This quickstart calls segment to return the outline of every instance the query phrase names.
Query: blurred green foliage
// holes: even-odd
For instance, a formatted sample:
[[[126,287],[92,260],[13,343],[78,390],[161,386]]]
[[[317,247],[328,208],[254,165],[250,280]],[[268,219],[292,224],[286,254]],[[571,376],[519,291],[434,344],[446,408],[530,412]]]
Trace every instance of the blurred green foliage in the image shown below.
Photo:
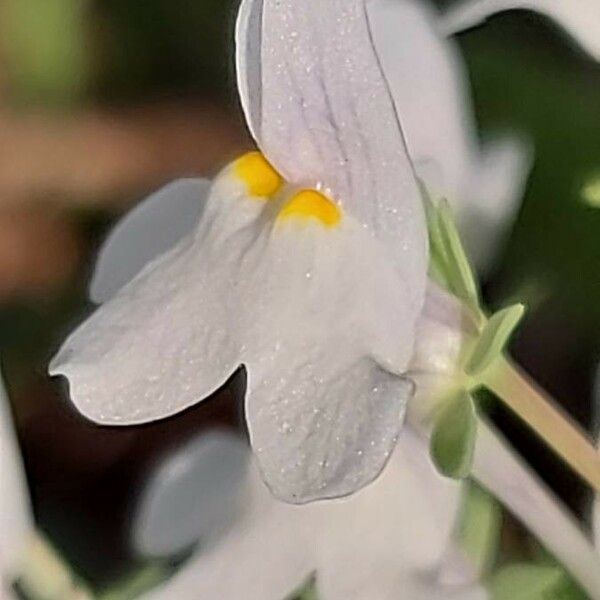
[[[600,66],[592,62],[570,44],[565,35],[533,15],[515,12],[495,18],[487,25],[463,35],[461,41],[471,73],[477,114],[484,132],[494,132],[509,127],[532,137],[535,150],[535,161],[522,210],[502,260],[501,277],[506,297],[523,288],[535,289],[541,281],[546,293],[557,299],[567,312],[566,316],[583,336],[596,340],[596,350],[600,349],[600,211],[584,201],[582,192],[600,170]]]
[[[22,102],[63,105],[78,100],[85,91],[91,70],[90,41],[87,17],[88,2],[83,0],[5,0],[2,7],[0,33],[9,76],[12,80],[11,88]]]

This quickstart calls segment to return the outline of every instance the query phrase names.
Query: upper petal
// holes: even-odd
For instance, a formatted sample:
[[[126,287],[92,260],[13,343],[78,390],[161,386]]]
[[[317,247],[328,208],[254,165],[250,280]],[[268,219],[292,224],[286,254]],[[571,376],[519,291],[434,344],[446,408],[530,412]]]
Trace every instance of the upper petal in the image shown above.
[[[426,234],[421,200],[392,101],[374,49],[364,0],[309,0],[299,3],[294,0],[247,0],[243,3],[238,29],[238,61],[240,90],[248,121],[263,152],[289,181],[302,186],[323,188],[362,223],[370,227],[383,242],[405,280],[410,283],[414,315],[420,310],[425,284],[424,275],[427,263]],[[260,85],[260,91],[250,92]],[[253,41],[258,35],[259,43]]]
[[[236,25],[236,68],[237,82],[240,99],[248,127],[253,137],[257,140],[260,128],[262,107],[261,54],[261,46],[263,7],[263,0],[241,0]]]
[[[228,172],[219,177],[213,188],[198,229],[165,254],[151,262],[110,301],[103,305],[69,337],[51,363],[50,374],[63,374],[69,378],[71,399],[82,413],[92,420],[107,424],[128,424],[145,422],[171,415],[199,401],[220,387],[239,365],[239,347],[230,329],[228,315],[236,301],[232,288],[245,246],[253,237],[251,223],[255,222],[263,207],[262,201],[248,198],[242,181]]]
[[[10,408],[3,384],[0,380],[0,473],[1,477],[0,494],[0,579],[6,577],[8,581],[13,577],[17,576],[28,540],[33,531],[33,525],[28,491],[21,458],[11,419]]]
[[[483,22],[495,14],[503,11],[515,9],[523,9],[537,12],[551,19],[573,37],[578,44],[596,60],[600,60],[600,4],[595,0],[570,0],[566,2],[562,0],[462,0],[452,5],[441,21],[440,25],[447,34],[453,34],[477,25]]]
[[[97,303],[105,302],[114,296],[122,287],[136,276],[148,262],[170,249],[197,226],[210,186],[210,181],[201,179],[189,179],[172,182],[140,203],[121,220],[111,232],[100,250],[90,288],[90,298]]]

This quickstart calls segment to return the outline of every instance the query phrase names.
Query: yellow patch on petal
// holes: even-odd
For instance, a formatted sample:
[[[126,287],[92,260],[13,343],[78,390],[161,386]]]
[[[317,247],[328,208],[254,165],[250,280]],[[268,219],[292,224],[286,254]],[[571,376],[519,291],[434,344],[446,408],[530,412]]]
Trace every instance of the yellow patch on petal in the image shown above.
[[[286,219],[291,217],[295,217],[305,219],[316,219],[326,226],[331,227],[335,225],[340,221],[341,217],[340,209],[334,203],[321,193],[315,190],[306,189],[298,192],[292,196],[284,203],[278,215],[278,219]]]
[[[235,173],[243,180],[247,187],[248,193],[252,196],[267,198],[274,195],[281,187],[283,183],[283,179],[280,175],[261,153],[257,151],[253,151],[246,154],[235,161],[234,166]]]

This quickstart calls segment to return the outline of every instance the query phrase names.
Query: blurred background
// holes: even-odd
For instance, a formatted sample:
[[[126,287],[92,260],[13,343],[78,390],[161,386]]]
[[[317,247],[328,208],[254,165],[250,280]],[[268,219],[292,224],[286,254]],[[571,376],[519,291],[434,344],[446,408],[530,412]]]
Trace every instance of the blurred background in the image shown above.
[[[137,563],[127,545],[127,524],[133,501],[131,493],[159,457],[201,430],[217,425],[237,427],[236,383],[226,386],[216,398],[168,421],[133,429],[99,428],[84,421],[68,405],[64,383],[46,377],[46,363],[66,333],[92,309],[85,296],[97,246],[117,218],[158,186],[180,176],[209,176],[250,146],[237,100],[232,59],[235,0],[0,0],[0,350],[40,527],[85,577],[99,584],[127,574]],[[593,385],[600,353],[600,67],[583,56],[562,33],[538,16],[513,11],[495,18],[486,26],[459,37],[468,64],[482,137],[510,127],[531,137],[535,147],[535,163],[519,218],[495,267],[485,282],[485,297],[492,308],[520,299],[529,305],[527,318],[513,345],[514,357],[582,423],[595,432]],[[520,426],[491,402],[489,411],[536,468],[583,520],[589,518],[587,492]],[[514,536],[509,523],[505,535]]]

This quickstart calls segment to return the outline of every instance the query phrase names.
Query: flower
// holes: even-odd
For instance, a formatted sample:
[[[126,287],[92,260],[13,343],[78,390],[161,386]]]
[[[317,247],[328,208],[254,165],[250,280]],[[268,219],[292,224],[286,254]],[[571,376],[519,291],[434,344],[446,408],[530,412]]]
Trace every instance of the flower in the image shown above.
[[[0,472],[1,476],[0,487],[0,593],[2,598],[9,598],[14,597],[9,589],[10,585],[21,569],[26,549],[33,532],[33,522],[23,467],[10,415],[10,408],[3,383],[0,379]]]
[[[463,120],[464,88],[455,53],[436,32],[429,8],[410,2],[335,0],[326,4],[276,0],[243,0],[237,26],[238,86],[248,125],[263,153],[250,153],[226,168],[211,186],[208,201],[196,230],[174,218],[163,234],[159,205],[187,190],[178,205],[193,216],[199,212],[202,183],[180,183],[154,198],[145,217],[159,233],[165,254],[145,267],[148,230],[127,242],[141,247],[139,258],[123,264],[102,297],[124,286],[69,338],[51,364],[51,373],[67,375],[74,403],[87,417],[105,424],[134,424],[165,417],[196,403],[221,386],[241,364],[248,372],[246,411],[252,443],[266,480],[277,497],[297,503],[349,494],[369,483],[380,473],[394,448],[412,386],[407,377],[427,280],[426,234],[421,199],[396,115],[407,121],[408,148],[429,191],[461,192],[477,172],[486,181],[492,180]],[[424,48],[422,64],[444,64],[444,93],[431,95],[442,99],[429,113],[459,132],[460,146],[435,145],[422,131],[422,106],[406,100],[406,85],[400,85],[395,61],[409,55],[390,25],[408,23]],[[493,151],[489,165],[510,165],[497,175],[503,198],[525,171],[523,155],[512,146]],[[442,180],[427,175],[441,168]],[[107,249],[105,255],[118,257],[121,251]],[[180,233],[189,235],[172,249]],[[190,204],[189,191],[198,188]]]
[[[472,259],[480,269],[489,268],[508,224],[512,221],[523,195],[523,189],[531,162],[530,144],[523,135],[504,134],[482,144],[479,139],[472,103],[470,86],[463,58],[455,40],[441,28],[446,18],[428,0],[376,0],[369,5],[375,43],[401,122],[410,155],[418,175],[433,198],[446,198],[451,202],[466,246]]]
[[[315,576],[319,600],[373,600],[454,598],[463,600],[488,597],[482,587],[472,582],[474,575],[457,547],[452,550],[453,583],[445,580],[442,567],[449,555],[447,551],[459,503],[461,485],[437,475],[417,435],[407,429],[402,433],[388,467],[375,483],[351,497],[303,506],[290,505],[274,498],[265,486],[255,464],[251,463],[238,496],[240,512],[220,538],[201,538],[202,547],[173,578],[145,596],[146,600],[208,598],[227,600],[283,600]],[[179,467],[186,463],[187,469],[178,469],[178,503],[165,504],[161,520],[191,525],[195,520],[194,489],[209,486],[215,475],[202,468],[208,476],[201,482],[196,476],[195,460],[204,465],[206,456],[198,453],[193,460],[186,448],[167,460]],[[147,489],[148,503],[154,504],[157,484],[173,497],[170,483],[162,481],[164,465]]]
[[[598,34],[600,27],[600,7],[595,0],[573,0],[567,3],[551,0],[462,0],[455,3],[449,8],[441,22],[443,30],[449,34],[473,27],[483,22],[498,12],[518,9],[534,11],[553,21],[571,35],[580,46],[596,60],[600,60],[600,40]]]
[[[264,154],[250,153],[226,168],[214,182],[197,229],[160,258],[154,260],[70,336],[51,364],[51,373],[68,376],[73,401],[86,416],[104,424],[139,423],[171,415],[201,400],[222,385],[242,363],[248,372],[246,412],[252,444],[266,480],[276,496],[295,503],[349,494],[375,479],[393,451],[413,385],[403,377],[411,358],[416,324],[423,302],[427,277],[427,236],[420,193],[407,155],[394,108],[372,41],[364,0],[298,3],[293,0],[243,1],[238,22],[238,80],[248,124]]]
[[[225,531],[235,525],[239,513],[244,507],[245,498],[243,488],[249,461],[248,447],[239,436],[219,430],[210,430],[197,435],[172,451],[152,470],[137,500],[131,527],[132,546],[137,554],[149,558],[168,558],[186,552],[200,540],[203,545],[214,543]]]

